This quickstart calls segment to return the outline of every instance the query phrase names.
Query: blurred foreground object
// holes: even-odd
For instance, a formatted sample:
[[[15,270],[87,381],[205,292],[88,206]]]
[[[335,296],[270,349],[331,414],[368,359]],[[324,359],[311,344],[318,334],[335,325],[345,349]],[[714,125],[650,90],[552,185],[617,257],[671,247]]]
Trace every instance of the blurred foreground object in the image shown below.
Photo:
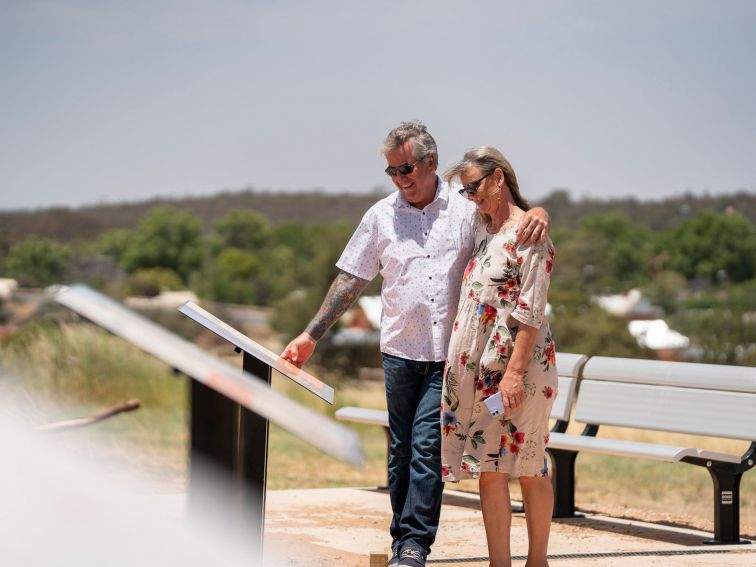
[[[77,451],[64,450],[52,437],[31,434],[21,424],[9,422],[6,415],[0,415],[0,443],[4,454],[3,465],[0,469],[0,499],[3,509],[0,519],[0,556],[2,565],[36,566],[51,565],[75,565],[79,567],[124,566],[136,565],[149,566],[179,565],[186,567],[211,565],[246,566],[260,551],[241,538],[235,537],[210,508],[203,517],[188,520],[184,513],[183,495],[156,495],[146,486],[115,479],[108,471],[108,464],[76,457]],[[212,490],[212,486],[203,484],[202,489]]]
[[[330,455],[354,465],[362,465],[364,460],[356,433],[270,389],[270,366],[265,364],[245,365],[243,370],[235,368],[103,295],[81,285],[60,290],[56,295],[56,301],[163,361],[193,379],[191,409],[190,510],[193,516],[204,516],[209,512],[218,519],[226,532],[261,549],[263,538],[268,419]],[[199,485],[205,477],[212,477],[208,490],[198,490]]]
[[[72,429],[86,426],[94,424],[122,413],[133,411],[141,407],[140,401],[136,399],[132,399],[112,406],[92,416],[60,421],[33,427],[34,432],[54,432]]]

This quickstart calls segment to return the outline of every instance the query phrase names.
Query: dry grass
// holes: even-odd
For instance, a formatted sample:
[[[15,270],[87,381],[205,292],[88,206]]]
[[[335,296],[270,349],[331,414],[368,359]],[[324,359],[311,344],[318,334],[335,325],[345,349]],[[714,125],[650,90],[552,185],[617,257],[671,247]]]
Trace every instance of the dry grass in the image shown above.
[[[386,481],[386,439],[382,428],[368,425],[353,425],[360,437],[368,465],[363,469],[357,469],[327,456],[300,439],[275,426],[271,426],[270,437],[269,472],[268,479],[269,487],[278,489],[309,487],[364,486],[384,485]],[[284,378],[274,378],[274,388],[281,390],[301,402],[332,415],[338,407],[350,405],[386,409],[385,396],[382,382],[352,383],[336,388],[335,404],[332,408]]]

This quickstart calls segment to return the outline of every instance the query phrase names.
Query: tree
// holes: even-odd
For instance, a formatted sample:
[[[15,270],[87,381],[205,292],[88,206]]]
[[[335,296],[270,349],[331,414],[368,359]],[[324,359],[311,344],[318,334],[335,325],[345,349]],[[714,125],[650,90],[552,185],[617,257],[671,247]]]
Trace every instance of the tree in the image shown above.
[[[119,263],[128,249],[134,236],[132,231],[124,229],[111,229],[102,234],[98,240],[97,245],[99,252],[112,258],[115,262]]]
[[[670,268],[681,273],[690,280],[700,276],[712,282],[727,280],[734,282],[746,281],[756,276],[756,228],[744,217],[738,213],[719,213],[708,210],[699,213],[679,226],[662,234],[659,240],[658,247],[666,251]]]
[[[273,231],[275,240],[280,244],[287,246],[293,253],[296,261],[307,261],[312,257],[317,246],[316,241],[317,228],[296,222],[288,222],[276,226]]]
[[[215,230],[221,240],[223,246],[253,251],[262,249],[271,244],[274,236],[267,219],[258,213],[250,211],[233,211],[220,218],[215,224]]]
[[[132,294],[143,296],[154,297],[164,290],[176,290],[181,289],[182,285],[181,278],[172,270],[164,268],[147,268],[135,271],[129,278],[129,287]]]
[[[548,300],[553,308],[553,313],[549,318],[558,350],[585,354],[590,356],[594,355],[613,356],[636,358],[652,357],[650,351],[639,346],[628,330],[628,323],[626,319],[609,314],[591,301],[590,294],[583,288],[573,286],[569,287],[562,286],[560,281],[555,280],[550,287]]]
[[[302,331],[317,311],[339,269],[334,266],[355,228],[346,222],[326,225],[317,225],[305,228],[306,238],[300,239],[297,235],[299,231],[293,227],[287,227],[286,232],[291,241],[309,242],[310,250],[305,252],[305,248],[297,249],[305,255],[299,258],[296,249],[290,261],[294,269],[291,277],[297,279],[286,289],[285,294],[278,295],[281,299],[275,303],[275,315],[272,319],[273,328],[290,338]],[[362,295],[379,293],[381,280],[379,276],[368,287]],[[297,289],[294,284],[300,284]]]
[[[20,285],[42,287],[61,282],[66,271],[67,263],[70,256],[70,249],[66,246],[44,238],[31,237],[12,246],[5,261],[5,268],[8,275],[17,279]]]
[[[651,281],[643,287],[643,292],[653,304],[661,307],[665,313],[670,314],[674,313],[688,290],[685,277],[678,273],[673,271],[664,271],[654,275]]]
[[[217,254],[207,256],[201,270],[195,273],[192,278],[192,288],[203,297],[214,301],[238,303],[255,303],[255,295],[253,287],[253,278],[258,275],[261,269],[261,265],[254,253],[234,248],[221,249]]]
[[[601,267],[607,284],[615,288],[635,286],[647,280],[647,269],[646,260],[651,242],[651,233],[645,228],[630,222],[624,214],[616,212],[588,216],[581,222],[580,231],[590,241],[594,243],[594,250],[597,255],[592,259],[593,265]]]
[[[151,210],[141,222],[123,253],[121,264],[125,271],[132,273],[139,269],[154,268],[164,268],[172,270],[179,275],[184,283],[188,281],[190,274],[200,266],[203,254],[203,245],[200,221],[191,213],[177,211],[167,207],[160,207]]]
[[[702,290],[680,302],[679,307],[670,319],[670,323],[676,330],[689,337],[693,348],[698,351],[702,362],[752,366],[756,366],[756,278],[736,284],[728,283]]]

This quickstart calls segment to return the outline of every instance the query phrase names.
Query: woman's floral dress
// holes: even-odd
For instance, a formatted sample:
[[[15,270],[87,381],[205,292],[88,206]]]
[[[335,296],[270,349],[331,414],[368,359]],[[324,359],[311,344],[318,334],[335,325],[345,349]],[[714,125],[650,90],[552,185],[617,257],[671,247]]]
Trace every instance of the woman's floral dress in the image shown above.
[[[477,231],[475,251],[465,270],[457,316],[453,328],[444,375],[441,414],[442,440],[442,475],[445,482],[478,477],[480,472],[502,472],[513,476],[542,476],[547,473],[545,450],[549,435],[548,419],[557,390],[557,374],[555,364],[555,346],[545,314],[547,294],[555,251],[550,240],[538,246],[517,244],[514,225],[492,236],[481,223]],[[514,347],[516,328],[520,323],[540,328],[538,337],[524,376],[524,403],[509,418],[490,415],[483,400],[499,391],[499,385]]]

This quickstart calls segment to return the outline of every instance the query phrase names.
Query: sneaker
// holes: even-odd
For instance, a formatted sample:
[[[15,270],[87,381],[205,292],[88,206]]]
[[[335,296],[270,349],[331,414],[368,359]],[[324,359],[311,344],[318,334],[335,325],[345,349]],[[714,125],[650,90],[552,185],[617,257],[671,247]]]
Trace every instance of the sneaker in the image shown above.
[[[426,557],[424,553],[414,548],[407,548],[402,550],[398,567],[425,567],[426,562],[425,561]]]

